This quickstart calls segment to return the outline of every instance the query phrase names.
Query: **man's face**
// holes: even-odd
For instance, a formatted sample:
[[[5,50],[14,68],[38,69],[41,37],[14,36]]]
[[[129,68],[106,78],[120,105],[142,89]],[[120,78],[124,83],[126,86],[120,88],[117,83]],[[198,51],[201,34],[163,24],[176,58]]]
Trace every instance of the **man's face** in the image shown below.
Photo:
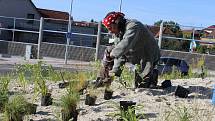
[[[116,24],[111,24],[111,26],[109,30],[110,32],[114,34],[118,34],[120,32],[118,28],[118,25]]]

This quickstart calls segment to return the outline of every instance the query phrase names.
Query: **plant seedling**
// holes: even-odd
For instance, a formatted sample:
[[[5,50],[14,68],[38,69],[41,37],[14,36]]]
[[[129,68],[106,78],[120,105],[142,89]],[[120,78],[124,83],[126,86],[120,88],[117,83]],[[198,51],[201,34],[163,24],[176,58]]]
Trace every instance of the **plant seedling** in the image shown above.
[[[3,111],[4,107],[5,109],[5,104],[7,103],[9,98],[8,93],[8,87],[10,82],[10,78],[11,79],[9,75],[1,77],[0,78],[0,112]]]
[[[78,104],[80,100],[80,97],[78,92],[73,91],[73,92],[68,93],[65,95],[61,97],[61,105],[62,111],[61,109],[62,116],[62,120],[64,121],[68,121],[72,119],[72,121],[77,121],[78,114],[77,107]]]
[[[48,87],[46,85],[46,81],[43,76],[42,73],[42,62],[38,62],[38,64],[35,64],[33,68],[34,68],[33,71],[33,75],[35,84],[35,88],[34,88],[37,93],[41,93],[42,97],[41,98],[41,106],[47,106],[52,104],[51,92],[50,94],[48,91]]]
[[[85,104],[91,106],[95,105],[95,103],[97,98],[96,94],[97,95],[96,91],[93,89],[89,89],[89,90],[86,96]]]
[[[118,121],[139,121],[140,117],[144,117],[144,114],[141,114],[137,116],[136,115],[135,111],[138,110],[139,110],[144,107],[141,105],[139,105],[135,106],[136,103],[129,101],[121,101],[120,104],[121,102],[120,106],[118,103],[114,102],[112,102],[112,107],[116,110],[113,112],[108,114],[107,116],[109,116],[113,118],[116,118],[117,120]]]
[[[4,114],[7,121],[21,121],[24,119],[22,119],[25,114],[28,114],[29,108],[28,109],[28,104],[24,97],[19,95],[12,97],[6,105],[5,107],[5,111]]]
[[[106,100],[110,100],[111,99],[113,94],[113,90],[108,86],[105,88],[104,99]]]

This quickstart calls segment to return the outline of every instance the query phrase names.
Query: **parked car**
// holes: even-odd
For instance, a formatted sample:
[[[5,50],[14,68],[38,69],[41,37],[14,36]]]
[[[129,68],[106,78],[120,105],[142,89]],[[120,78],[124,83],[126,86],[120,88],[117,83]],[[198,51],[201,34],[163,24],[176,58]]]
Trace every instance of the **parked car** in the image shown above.
[[[182,73],[180,74],[187,75],[189,70],[189,66],[185,60],[172,57],[161,57],[158,63],[158,70],[160,75],[163,74],[167,73],[171,73],[174,67],[175,67],[176,70],[180,72]]]

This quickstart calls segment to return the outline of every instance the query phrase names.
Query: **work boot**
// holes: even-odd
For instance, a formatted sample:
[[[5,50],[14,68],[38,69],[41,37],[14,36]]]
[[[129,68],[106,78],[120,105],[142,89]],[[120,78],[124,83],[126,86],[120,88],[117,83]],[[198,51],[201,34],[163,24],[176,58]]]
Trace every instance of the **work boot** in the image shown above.
[[[153,89],[157,88],[158,78],[158,73],[159,73],[157,69],[153,69],[153,71],[150,77],[150,86],[149,87]]]

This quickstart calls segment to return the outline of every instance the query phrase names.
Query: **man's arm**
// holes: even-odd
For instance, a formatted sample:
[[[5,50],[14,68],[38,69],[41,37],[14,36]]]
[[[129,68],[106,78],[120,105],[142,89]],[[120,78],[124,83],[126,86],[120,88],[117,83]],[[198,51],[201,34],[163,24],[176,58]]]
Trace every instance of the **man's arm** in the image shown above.
[[[132,27],[130,27],[126,32],[123,37],[123,38],[115,47],[112,51],[110,55],[110,56],[115,58],[119,58],[127,53],[129,50],[130,49],[133,47],[138,39],[139,32],[138,29],[139,31],[138,27],[134,26]]]
[[[111,73],[114,73],[114,75],[120,77],[122,72],[122,66],[126,63],[126,59],[125,56],[121,56],[120,58],[116,58],[114,59],[114,63],[113,67],[111,71]]]

